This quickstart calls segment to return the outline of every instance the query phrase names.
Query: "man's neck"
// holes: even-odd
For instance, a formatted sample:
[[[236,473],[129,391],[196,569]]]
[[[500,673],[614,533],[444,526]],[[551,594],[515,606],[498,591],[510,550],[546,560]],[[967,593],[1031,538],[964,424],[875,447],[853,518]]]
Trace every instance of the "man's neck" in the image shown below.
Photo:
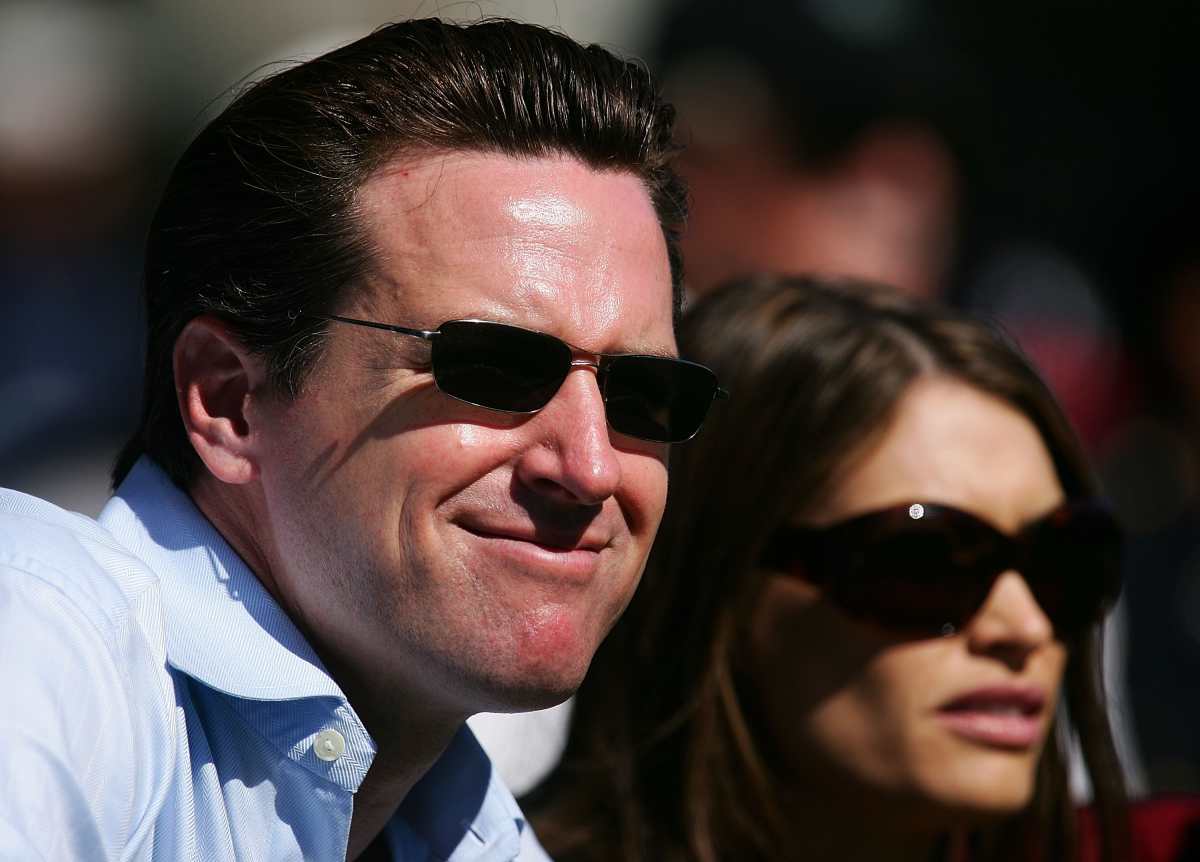
[[[347,860],[359,859],[375,841],[382,842],[382,832],[412,788],[432,765],[436,758],[421,766],[401,758],[397,763],[388,763],[389,758],[381,752],[377,756],[354,797],[352,817],[347,849]]]
[[[336,660],[332,660],[335,666],[330,669],[375,742],[377,751],[371,766],[354,796],[354,806],[346,859],[355,859],[366,850],[383,829],[412,789],[434,765],[462,726],[465,716],[422,715],[419,707],[423,701],[415,698],[405,704],[393,697],[382,703],[364,686],[355,684],[352,675],[336,673]]]
[[[253,527],[262,516],[261,506],[256,506],[252,491],[244,486],[231,487],[202,471],[203,475],[197,478],[187,490],[193,503],[249,568],[284,611],[288,610],[273,577],[270,561],[270,550],[261,543]]]

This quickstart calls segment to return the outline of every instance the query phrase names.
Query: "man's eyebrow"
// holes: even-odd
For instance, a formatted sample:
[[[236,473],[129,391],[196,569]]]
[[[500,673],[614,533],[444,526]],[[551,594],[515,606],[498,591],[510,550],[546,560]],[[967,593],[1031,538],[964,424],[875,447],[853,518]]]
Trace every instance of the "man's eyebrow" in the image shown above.
[[[636,354],[653,356],[672,359],[680,358],[678,349],[673,348],[649,347],[649,348],[619,351],[622,354]]]
[[[674,346],[664,347],[658,344],[652,345],[638,342],[615,345],[595,352],[599,355],[612,356],[642,355],[673,359],[679,357],[678,349]],[[562,339],[572,346],[584,352],[591,352],[588,347],[572,344],[568,339]]]
[[[587,347],[573,343],[570,339],[564,337],[553,329],[551,321],[530,321],[524,318],[522,313],[505,308],[495,308],[481,313],[469,312],[432,322],[428,328],[433,329],[450,320],[480,320],[505,324],[553,336],[573,347],[584,352],[592,352],[601,355],[646,355],[667,358],[679,358],[678,347],[674,344],[664,347],[660,344],[648,344],[637,342],[622,344],[594,351]]]

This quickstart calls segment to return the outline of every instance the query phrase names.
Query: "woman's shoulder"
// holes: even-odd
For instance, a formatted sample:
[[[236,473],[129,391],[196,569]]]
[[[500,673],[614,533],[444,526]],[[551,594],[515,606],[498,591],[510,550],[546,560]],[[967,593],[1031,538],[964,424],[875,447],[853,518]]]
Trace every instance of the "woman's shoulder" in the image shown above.
[[[1186,794],[1169,794],[1148,798],[1132,803],[1129,807],[1129,820],[1133,862],[1200,862],[1200,795]],[[1098,822],[1095,813],[1090,807],[1080,811],[1080,855],[1083,862],[1099,862]]]

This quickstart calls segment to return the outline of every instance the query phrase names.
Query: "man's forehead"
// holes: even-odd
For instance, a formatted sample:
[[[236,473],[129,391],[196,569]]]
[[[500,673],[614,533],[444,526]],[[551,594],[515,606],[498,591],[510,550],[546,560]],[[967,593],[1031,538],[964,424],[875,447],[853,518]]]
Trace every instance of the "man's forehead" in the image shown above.
[[[570,157],[518,158],[492,154],[456,153],[397,158],[370,179],[360,192],[360,212],[376,253],[373,305],[382,314],[405,313],[407,325],[434,326],[452,317],[483,317],[551,331],[566,339],[584,336],[586,349],[635,348],[658,353],[673,351],[671,275],[665,242],[649,195],[639,178],[629,173],[595,170]],[[610,336],[621,344],[600,344],[596,340]]]

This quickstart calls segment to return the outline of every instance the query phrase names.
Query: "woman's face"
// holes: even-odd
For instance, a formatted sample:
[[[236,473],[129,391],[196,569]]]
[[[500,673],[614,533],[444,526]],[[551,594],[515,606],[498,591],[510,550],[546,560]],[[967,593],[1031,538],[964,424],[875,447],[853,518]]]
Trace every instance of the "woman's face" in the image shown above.
[[[1030,802],[1035,770],[1054,712],[1067,654],[1019,571],[1000,574],[983,606],[959,631],[918,640],[847,616],[809,584],[783,576],[771,577],[755,609],[749,649],[748,675],[772,746],[801,793],[842,794],[862,802],[885,799],[893,813],[938,827],[969,817],[985,818],[1014,812]],[[1057,507],[1064,499],[1050,456],[1036,428],[1023,414],[994,397],[942,376],[919,379],[903,397],[891,428],[845,466],[833,494],[818,511],[797,514],[797,521],[819,527],[879,508],[920,501],[950,504],[1011,533]],[[986,731],[995,721],[1004,722],[1042,697],[1030,741]]]

